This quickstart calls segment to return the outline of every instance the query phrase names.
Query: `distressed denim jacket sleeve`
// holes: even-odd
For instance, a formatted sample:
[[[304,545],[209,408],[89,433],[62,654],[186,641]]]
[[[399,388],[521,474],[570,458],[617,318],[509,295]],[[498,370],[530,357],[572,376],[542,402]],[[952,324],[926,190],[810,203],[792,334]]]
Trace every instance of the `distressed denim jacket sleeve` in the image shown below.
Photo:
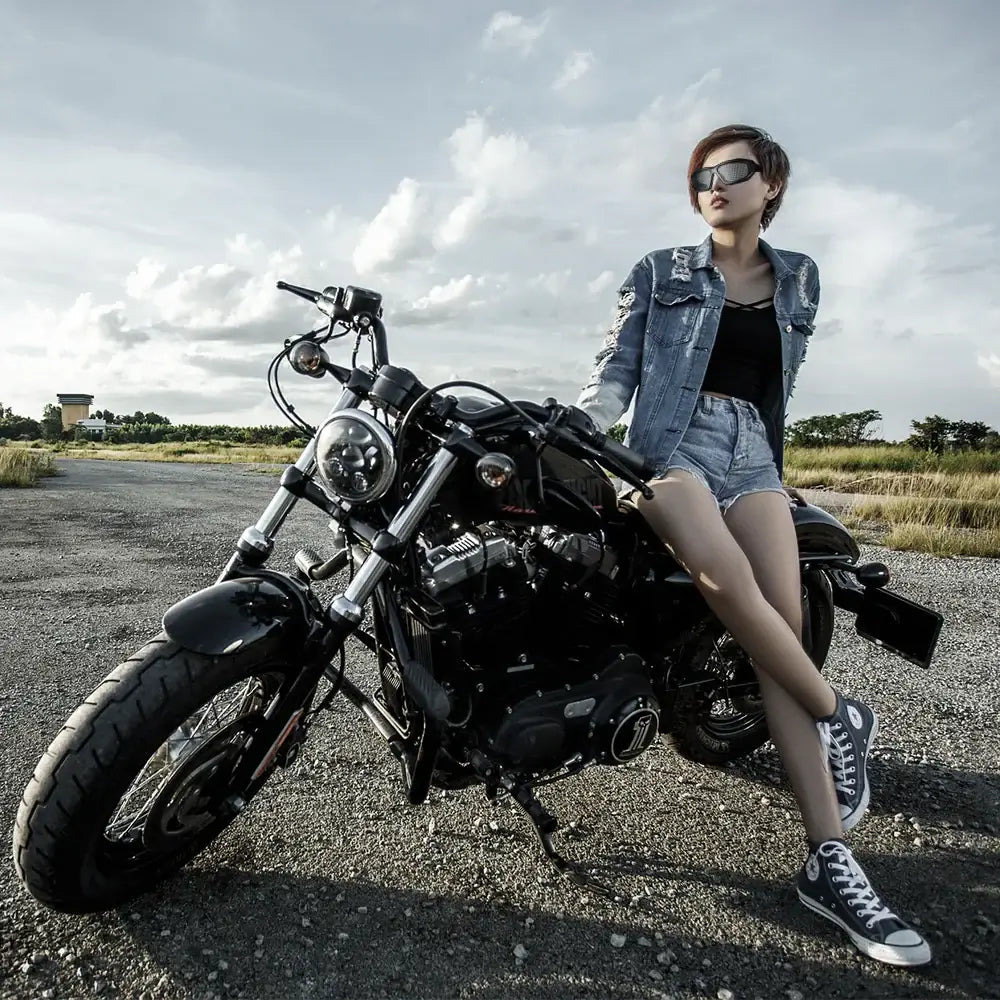
[[[643,345],[652,285],[652,280],[647,260],[637,263],[619,289],[616,312],[601,348],[596,355],[594,368],[575,405],[584,410],[601,430],[605,431],[625,413],[637,388],[641,374]]]

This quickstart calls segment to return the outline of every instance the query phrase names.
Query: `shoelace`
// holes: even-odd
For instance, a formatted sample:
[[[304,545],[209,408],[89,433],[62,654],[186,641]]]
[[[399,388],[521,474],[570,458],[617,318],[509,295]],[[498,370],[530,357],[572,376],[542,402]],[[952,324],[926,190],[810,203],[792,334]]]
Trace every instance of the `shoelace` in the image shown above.
[[[831,772],[836,790],[845,795],[853,795],[856,779],[848,776],[855,773],[856,768],[850,765],[855,759],[855,755],[847,752],[852,749],[851,735],[840,721],[832,723],[820,723],[819,728],[821,742],[831,766]],[[839,731],[837,735],[833,735],[835,730]]]
[[[899,920],[897,916],[883,904],[869,883],[865,874],[848,850],[839,844],[835,844],[819,852],[829,868],[843,873],[831,876],[831,881],[842,885],[838,891],[846,900],[849,905],[857,908],[857,917],[867,917],[868,927],[873,926],[876,921],[886,919]]]

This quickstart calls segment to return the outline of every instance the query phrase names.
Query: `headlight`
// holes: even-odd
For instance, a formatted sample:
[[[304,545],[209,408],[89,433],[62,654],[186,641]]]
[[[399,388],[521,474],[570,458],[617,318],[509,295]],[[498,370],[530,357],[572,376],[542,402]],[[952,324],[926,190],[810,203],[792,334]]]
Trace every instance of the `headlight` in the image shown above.
[[[387,429],[371,415],[356,409],[333,415],[319,430],[316,445],[317,470],[321,483],[329,494],[354,503],[367,503],[382,497],[388,490],[396,474],[396,463],[393,439]]]

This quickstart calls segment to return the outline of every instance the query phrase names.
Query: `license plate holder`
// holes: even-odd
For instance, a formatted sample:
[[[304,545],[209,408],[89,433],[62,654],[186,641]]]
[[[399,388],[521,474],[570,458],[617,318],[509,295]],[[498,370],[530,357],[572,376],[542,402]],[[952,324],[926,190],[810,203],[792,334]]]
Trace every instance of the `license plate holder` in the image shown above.
[[[857,614],[856,629],[858,635],[918,666],[929,667],[944,619],[941,614],[889,590],[871,588],[866,591]]]

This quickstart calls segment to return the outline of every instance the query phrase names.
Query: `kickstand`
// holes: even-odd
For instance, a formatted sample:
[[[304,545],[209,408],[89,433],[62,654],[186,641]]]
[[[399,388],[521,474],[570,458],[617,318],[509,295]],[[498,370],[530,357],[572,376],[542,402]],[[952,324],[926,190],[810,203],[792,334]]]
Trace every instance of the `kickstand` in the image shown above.
[[[558,822],[554,816],[549,813],[534,795],[529,785],[516,785],[507,787],[513,800],[527,817],[540,843],[545,856],[561,875],[577,885],[589,889],[618,904],[628,904],[627,898],[595,878],[582,866],[563,857],[552,844],[551,836],[558,828]]]

